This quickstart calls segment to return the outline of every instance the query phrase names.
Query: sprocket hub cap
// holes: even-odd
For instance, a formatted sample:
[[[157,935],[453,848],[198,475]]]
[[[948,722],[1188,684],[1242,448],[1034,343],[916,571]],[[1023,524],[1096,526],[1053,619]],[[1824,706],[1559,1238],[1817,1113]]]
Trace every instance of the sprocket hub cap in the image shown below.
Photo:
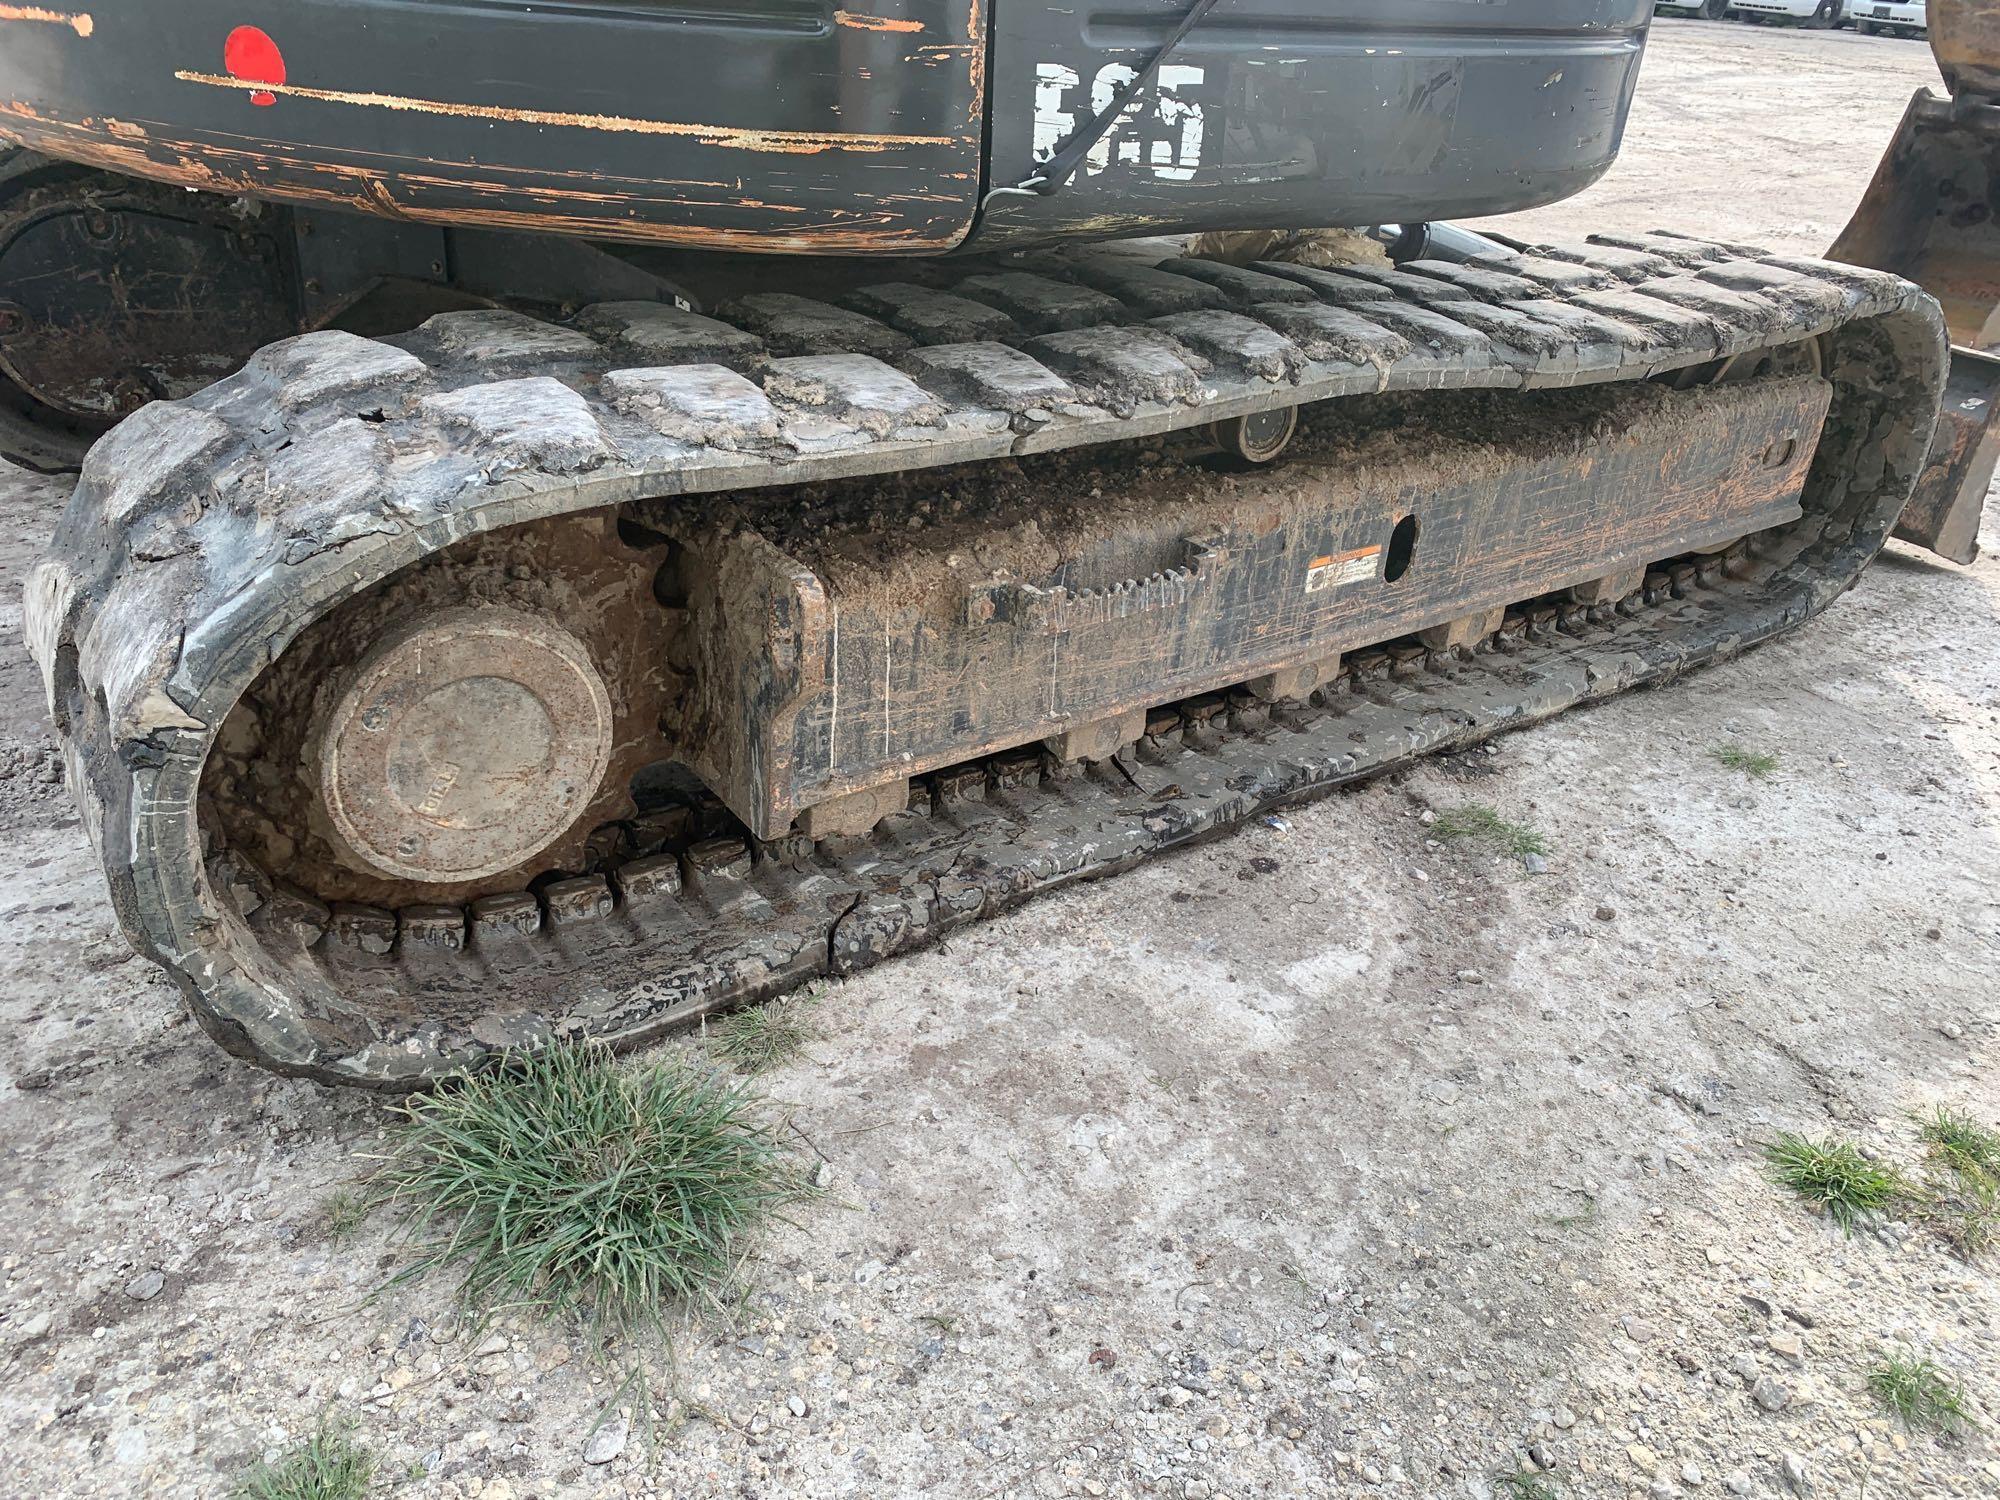
[[[551,846],[575,823],[600,786],[613,752],[614,726],[610,696],[586,649],[574,636],[543,618],[512,608],[451,609],[406,627],[375,645],[325,715],[318,732],[321,793],[334,831],[347,853],[375,872],[412,881],[445,883],[479,879],[522,865]]]

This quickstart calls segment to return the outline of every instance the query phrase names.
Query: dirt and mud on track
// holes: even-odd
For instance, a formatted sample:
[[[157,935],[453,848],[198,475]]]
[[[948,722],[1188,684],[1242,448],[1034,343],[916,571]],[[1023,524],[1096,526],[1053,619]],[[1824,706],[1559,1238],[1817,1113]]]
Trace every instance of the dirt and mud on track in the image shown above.
[[[1918,1225],[1846,1240],[1768,1186],[1752,1146],[1778,1128],[1838,1132],[1906,1154],[1912,1109],[1950,1101],[2000,1124],[1993,1049],[2000,1018],[2000,561],[1951,569],[1898,546],[1818,622],[1733,664],[1582,713],[1031,906],[827,991],[824,1041],[771,1086],[831,1169],[832,1191],[767,1244],[742,1318],[683,1342],[682,1392],[708,1413],[649,1451],[636,1435],[609,1465],[584,1463],[585,1434],[613,1387],[558,1338],[513,1328],[479,1341],[454,1326],[442,1287],[364,1299],[386,1276],[381,1228],[332,1245],[320,1206],[374,1139],[380,1105],[231,1062],[196,1030],[167,981],[126,950],[47,742],[36,675],[18,644],[18,583],[48,519],[49,489],[21,476],[3,486],[0,821],[13,856],[0,898],[0,1014],[8,1021],[0,1253],[0,1435],[13,1491],[54,1495],[218,1494],[239,1465],[332,1412],[351,1419],[410,1495],[1340,1494],[1488,1495],[1493,1471],[1537,1451],[1566,1495],[1793,1494],[1788,1465],[1816,1495],[1982,1495],[2000,1484],[2000,1301],[1991,1270],[1955,1261]],[[1809,253],[1843,223],[1911,87],[1934,74],[1920,44],[1663,20],[1655,35],[1625,160],[1591,195],[1528,220],[1549,233],[1666,224]],[[1955,1444],[1901,1433],[1861,1388],[1880,1349],[1927,1348],[1968,1387],[1987,1429]],[[1483,802],[1547,839],[1546,873],[1432,838],[1422,811]],[[1762,780],[1719,764],[1725,744],[1778,757]]]

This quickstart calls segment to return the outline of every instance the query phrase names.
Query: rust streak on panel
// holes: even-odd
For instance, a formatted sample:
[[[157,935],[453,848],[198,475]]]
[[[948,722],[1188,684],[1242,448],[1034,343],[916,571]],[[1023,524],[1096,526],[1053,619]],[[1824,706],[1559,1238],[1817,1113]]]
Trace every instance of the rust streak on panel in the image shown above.
[[[834,10],[833,17],[835,24],[859,30],[888,33],[916,33],[924,30],[924,24],[919,20],[891,18],[840,10]]]
[[[342,153],[351,158],[369,158],[387,164],[378,171],[396,174],[409,181],[431,181],[441,185],[460,180],[486,187],[475,179],[428,178],[403,170],[412,165],[435,169],[450,167],[541,180],[566,179],[598,186],[623,182],[645,189],[656,185],[655,179],[608,174],[592,170],[552,171],[494,162],[475,163],[444,158],[349,150]],[[199,153],[214,160],[243,161],[304,171],[366,174],[372,169],[291,155],[272,147],[267,139],[212,129],[203,133],[203,142],[173,142],[178,150]],[[4,116],[12,115],[48,132],[63,132],[66,138],[107,136],[141,146],[156,140],[155,132],[168,128],[161,122],[134,122],[115,117],[85,117],[71,122],[42,114],[20,102],[0,100],[0,137],[27,140],[6,127]],[[736,191],[739,180],[676,179],[672,186]],[[520,190],[496,182],[489,186],[495,193]],[[643,193],[630,194],[631,201],[648,201]]]
[[[984,45],[984,31],[983,0],[968,0],[967,36],[972,48],[969,58],[971,97],[966,117],[968,129],[978,130],[983,143],[986,102],[986,49]]]
[[[173,74],[180,81],[250,93],[259,92],[328,103],[535,125],[570,127],[608,132],[694,137],[704,144],[771,153],[817,154],[825,151],[886,152],[913,146],[953,146],[961,143],[959,137],[886,135],[862,133],[756,130],[688,123],[432,100],[385,94],[270,83],[183,70]]]
[[[93,35],[95,27],[94,19],[88,12],[67,13],[41,7],[0,4],[0,22],[17,21],[62,25],[70,29],[80,38],[88,38]]]
[[[598,189],[623,182],[644,190],[661,185],[657,179],[606,173],[598,170],[556,170],[526,167],[502,162],[474,162],[448,158],[344,149],[341,154],[350,159],[366,158],[384,164],[378,169],[342,165],[322,157],[290,154],[262,137],[212,129],[203,131],[201,142],[171,141],[176,149],[198,153],[213,160],[231,160],[299,170],[364,173],[375,170],[411,181],[422,180],[423,172],[409,172],[412,167],[434,171],[447,168],[543,182],[574,181]],[[0,100],[0,135],[9,134],[3,117],[12,115],[29,122],[37,129],[63,133],[67,138],[108,136],[140,145],[155,141],[169,141],[166,122],[150,121],[135,122],[108,116],[65,120],[39,112],[20,102]],[[665,186],[740,191],[740,179],[675,178]],[[971,173],[947,173],[936,180],[973,180]],[[441,184],[451,181],[480,183],[476,178],[453,179],[440,176],[429,179]],[[511,190],[495,182],[493,191],[532,191],[532,183]],[[629,194],[632,201],[650,201],[647,192]],[[884,201],[902,195],[882,194]]]
[[[288,156],[282,150],[237,148],[158,135],[132,122],[93,118],[71,121],[50,118],[19,101],[0,100],[0,138],[15,139],[32,149],[52,149],[67,159],[132,175],[220,193],[245,194],[337,207],[413,222],[579,234],[646,244],[768,252],[929,254],[951,249],[962,240],[962,223],[886,228],[896,220],[887,207],[912,195],[884,194],[825,211],[827,222],[782,233],[648,222],[578,213],[425,203],[426,192],[532,198],[545,203],[640,208],[671,202],[697,208],[706,206],[701,198],[664,198],[514,184],[508,185]],[[311,181],[291,180],[275,186],[262,174],[311,169]],[[806,208],[750,201],[740,206],[805,214]],[[383,157],[384,162],[444,165],[420,158]],[[486,170],[502,176],[514,169],[488,163]]]

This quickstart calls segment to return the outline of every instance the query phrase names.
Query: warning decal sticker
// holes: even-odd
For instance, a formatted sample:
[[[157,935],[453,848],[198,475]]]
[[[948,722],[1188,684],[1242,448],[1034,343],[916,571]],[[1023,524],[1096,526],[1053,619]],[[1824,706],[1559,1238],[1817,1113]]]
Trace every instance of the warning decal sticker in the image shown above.
[[[1315,557],[1308,566],[1305,589],[1308,594],[1336,588],[1377,577],[1379,559],[1384,547],[1378,544],[1346,552]]]

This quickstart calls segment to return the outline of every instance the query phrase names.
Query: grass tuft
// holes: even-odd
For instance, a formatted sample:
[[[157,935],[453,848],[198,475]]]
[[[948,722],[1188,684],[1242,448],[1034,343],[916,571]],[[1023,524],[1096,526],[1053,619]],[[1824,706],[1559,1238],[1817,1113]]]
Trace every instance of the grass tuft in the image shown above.
[[[1560,1500],[1560,1492],[1553,1481],[1544,1474],[1516,1471],[1496,1475],[1493,1484],[1494,1494],[1507,1500]]]
[[[1943,1431],[1958,1431],[1972,1424],[1962,1391],[1933,1360],[1926,1356],[1883,1355],[1870,1370],[1867,1377],[1868,1389],[1910,1429],[1928,1428]]]
[[[1828,1214],[1850,1236],[1860,1214],[1884,1211],[1909,1189],[1899,1173],[1867,1160],[1852,1143],[1836,1141],[1816,1142],[1786,1131],[1763,1148],[1775,1180]]]
[[[365,1194],[346,1189],[341,1189],[328,1194],[321,1204],[322,1223],[328,1241],[337,1245],[351,1238],[372,1212],[374,1204]]]
[[[804,1191],[804,1183],[744,1089],[678,1057],[628,1069],[600,1047],[554,1048],[457,1081],[403,1107],[405,1122],[373,1185],[404,1210],[415,1259],[400,1280],[450,1268],[463,1272],[461,1299],[476,1313],[506,1304],[552,1318],[580,1318],[603,1332],[663,1326],[664,1312],[677,1302],[719,1307],[753,1229]]]
[[[1958,1176],[1980,1176],[2000,1180],[2000,1134],[1982,1126],[1969,1116],[1945,1106],[1939,1106],[1932,1116],[1920,1122],[1919,1138],[1932,1162]]]
[[[796,1061],[818,1036],[817,1019],[818,993],[810,990],[792,998],[776,1000],[730,1012],[706,1027],[705,1034],[709,1048],[720,1060],[742,1074],[753,1076]]]
[[[1750,750],[1738,744],[1731,743],[1715,748],[1711,753],[1722,766],[1754,778],[1768,777],[1779,768],[1780,762],[1776,756],[1765,752]]]
[[[1558,1228],[1567,1229],[1585,1228],[1595,1223],[1599,1213],[1599,1205],[1595,1196],[1578,1191],[1578,1195],[1584,1200],[1582,1206],[1576,1213],[1554,1217],[1553,1222]]]
[[[1975,1259],[2000,1242],[2000,1134],[1980,1125],[1968,1115],[1940,1106],[1931,1116],[1919,1119],[1919,1139],[1926,1152],[1926,1189],[1919,1210],[1954,1251],[1967,1260]]]
[[[1933,1175],[1918,1210],[1954,1253],[1967,1261],[1976,1260],[2000,1242],[2000,1183],[1989,1177],[1968,1175],[1946,1176]]]
[[[376,1468],[376,1459],[337,1431],[323,1430],[273,1463],[260,1463],[236,1485],[234,1500],[363,1500]]]
[[[1506,820],[1496,809],[1484,804],[1470,803],[1439,812],[1429,831],[1431,835],[1441,840],[1474,842],[1517,857],[1531,854],[1546,855],[1550,850],[1542,835],[1529,827]]]

